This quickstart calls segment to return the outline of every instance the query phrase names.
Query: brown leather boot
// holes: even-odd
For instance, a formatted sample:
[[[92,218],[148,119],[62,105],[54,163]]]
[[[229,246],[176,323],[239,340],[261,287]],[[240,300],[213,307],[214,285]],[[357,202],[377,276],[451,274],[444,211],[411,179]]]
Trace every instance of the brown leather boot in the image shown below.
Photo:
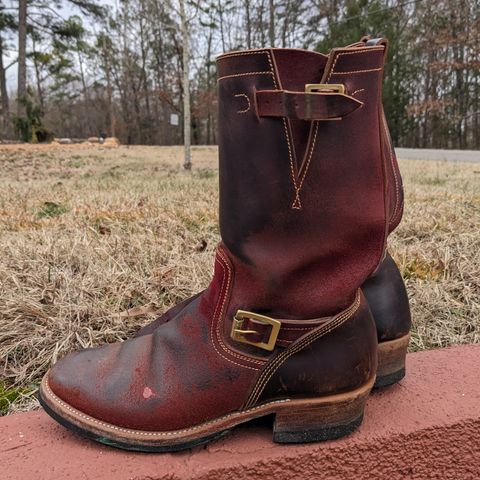
[[[275,414],[274,440],[278,442],[305,442],[337,438],[350,432],[361,422],[365,401],[374,383],[377,364],[377,337],[371,313],[360,287],[384,258],[389,212],[386,190],[386,172],[381,135],[381,85],[386,46],[382,44],[333,49],[328,56],[303,50],[266,49],[224,54],[217,59],[219,94],[220,220],[222,241],[217,250],[214,275],[210,285],[170,321],[150,334],[119,343],[68,355],[45,374],[40,391],[41,403],[51,416],[69,428],[106,444],[129,449],[149,451],[170,451],[193,447],[224,435],[234,426],[257,417]]]
[[[405,375],[405,362],[410,333],[411,317],[408,297],[403,279],[395,262],[388,252],[377,269],[363,284],[361,288],[366,298],[376,324],[378,343],[378,364],[375,387],[382,387],[391,385],[402,379]],[[383,144],[383,153],[387,179],[387,198],[389,215],[388,226],[389,235],[399,224],[402,217],[404,200],[402,179],[383,109],[379,126]],[[160,326],[174,318],[192,301],[200,294],[197,294],[175,306],[137,332],[136,337],[152,333]],[[365,37],[356,46],[362,46],[362,42],[369,46],[377,46],[382,39],[372,39]]]

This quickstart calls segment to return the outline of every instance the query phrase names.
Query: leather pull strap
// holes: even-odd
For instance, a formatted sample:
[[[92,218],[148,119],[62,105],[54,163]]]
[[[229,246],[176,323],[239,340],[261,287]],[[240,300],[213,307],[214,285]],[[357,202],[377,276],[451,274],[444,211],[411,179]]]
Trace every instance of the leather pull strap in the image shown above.
[[[338,120],[350,114],[362,106],[363,102],[342,93],[336,92],[298,92],[283,90],[262,90],[256,92],[256,104],[259,117],[284,117],[302,120]]]

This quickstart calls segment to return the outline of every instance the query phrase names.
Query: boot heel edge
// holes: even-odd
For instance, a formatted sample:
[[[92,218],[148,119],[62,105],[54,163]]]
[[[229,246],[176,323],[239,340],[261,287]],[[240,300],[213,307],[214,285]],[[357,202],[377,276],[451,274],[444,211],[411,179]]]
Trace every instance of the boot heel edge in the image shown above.
[[[277,443],[305,443],[331,440],[343,437],[353,432],[362,423],[366,401],[373,384],[373,379],[366,386],[350,394],[342,394],[331,397],[326,401],[301,405],[287,405],[281,410],[276,412],[273,428],[273,441]]]
[[[407,351],[410,337],[410,333],[406,335],[394,340],[383,342],[379,342],[378,347],[378,362],[376,382],[375,383],[374,388],[379,388],[392,385],[398,382],[404,377],[406,372],[405,368]]]

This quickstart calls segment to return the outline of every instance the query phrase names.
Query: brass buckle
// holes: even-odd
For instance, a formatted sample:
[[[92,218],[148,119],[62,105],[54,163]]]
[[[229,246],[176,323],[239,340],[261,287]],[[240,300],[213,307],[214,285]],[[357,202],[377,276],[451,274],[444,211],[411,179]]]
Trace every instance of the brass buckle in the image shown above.
[[[345,86],[342,84],[305,84],[305,93],[319,93],[323,92],[330,93],[336,93],[345,94]]]
[[[281,325],[281,322],[275,319],[248,311],[238,310],[233,320],[231,335],[232,339],[241,343],[249,344],[268,351],[272,351],[274,349]],[[242,330],[243,323],[246,318],[253,320],[255,322],[266,325],[271,325],[271,330],[268,342],[257,342],[251,341],[245,338],[244,335],[250,333],[258,333],[254,330]]]

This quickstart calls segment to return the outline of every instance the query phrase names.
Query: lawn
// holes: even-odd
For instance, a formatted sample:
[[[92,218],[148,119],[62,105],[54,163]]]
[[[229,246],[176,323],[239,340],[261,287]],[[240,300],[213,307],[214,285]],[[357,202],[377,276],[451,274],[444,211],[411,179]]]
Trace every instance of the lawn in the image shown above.
[[[219,239],[217,220],[217,151],[215,147],[194,147],[192,173],[181,170],[182,149],[178,147],[131,147],[107,148],[96,146],[5,146],[0,148],[0,354],[2,373],[0,380],[0,414],[34,408],[36,404],[34,393],[41,376],[56,359],[71,350],[123,339],[161,312],[207,285],[213,268],[213,252]],[[480,341],[480,165],[475,164],[400,160],[406,192],[406,208],[403,223],[389,240],[391,253],[400,265],[410,296],[414,323],[410,347],[412,351]]]

